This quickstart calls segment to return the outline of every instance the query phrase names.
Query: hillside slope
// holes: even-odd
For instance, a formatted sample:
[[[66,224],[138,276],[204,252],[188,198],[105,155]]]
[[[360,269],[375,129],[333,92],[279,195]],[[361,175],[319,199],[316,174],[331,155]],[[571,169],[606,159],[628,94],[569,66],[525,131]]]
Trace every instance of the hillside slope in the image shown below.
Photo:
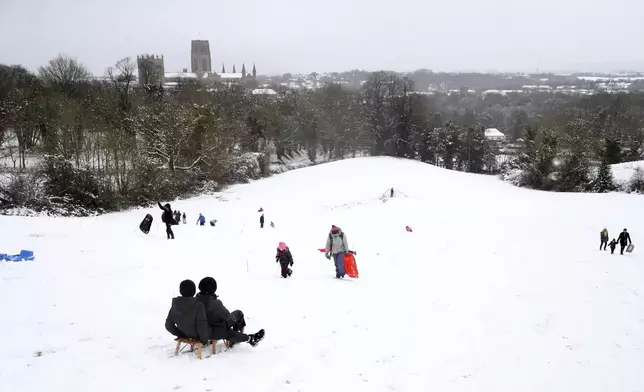
[[[4,322],[0,323],[0,384],[12,391],[327,391],[331,390],[364,391],[642,391],[644,380],[644,259],[639,248],[623,257],[598,250],[600,229],[607,227],[612,238],[627,226],[636,244],[644,235],[642,197],[622,194],[568,194],[531,191],[488,177],[449,171],[416,162],[384,158],[360,158],[296,170],[249,184],[235,186],[217,196],[173,202],[172,207],[188,214],[188,225],[175,226],[176,240],[166,241],[158,207],[89,218],[46,218],[0,217],[3,254],[31,248],[36,254],[36,262],[0,263],[0,299]],[[243,309],[250,333],[265,327],[267,337],[256,349],[244,344],[201,361],[188,354],[173,358],[174,342],[164,328],[165,316],[183,278],[198,281],[208,274],[218,280],[218,295],[230,310]],[[343,228],[357,255],[360,279],[335,280],[332,263],[319,253],[332,223]],[[279,241],[287,241],[295,258],[293,279],[282,280],[273,254]],[[147,237],[137,227],[146,212],[155,216],[151,232]],[[260,206],[277,227],[260,229],[258,223]],[[218,220],[216,227],[194,225],[199,213]],[[384,201],[379,198],[392,185],[398,196]]]

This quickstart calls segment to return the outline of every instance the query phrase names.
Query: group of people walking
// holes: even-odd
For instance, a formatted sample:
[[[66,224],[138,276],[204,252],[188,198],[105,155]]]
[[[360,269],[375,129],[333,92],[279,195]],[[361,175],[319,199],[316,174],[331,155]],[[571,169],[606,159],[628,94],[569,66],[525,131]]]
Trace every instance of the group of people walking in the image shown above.
[[[600,234],[600,250],[606,250],[607,246],[609,246],[611,250],[611,254],[613,254],[618,243],[620,246],[620,254],[623,255],[625,250],[627,246],[632,244],[631,238],[626,228],[619,234],[617,240],[613,239],[608,243],[609,237],[608,231],[605,227]]]

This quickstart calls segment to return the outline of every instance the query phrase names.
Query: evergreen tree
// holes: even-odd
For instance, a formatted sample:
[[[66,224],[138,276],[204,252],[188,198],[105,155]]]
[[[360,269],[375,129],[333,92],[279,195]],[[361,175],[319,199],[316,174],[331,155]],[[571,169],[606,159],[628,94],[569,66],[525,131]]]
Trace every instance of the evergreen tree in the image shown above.
[[[450,170],[454,168],[454,161],[461,146],[460,135],[460,131],[457,126],[452,123],[448,121],[444,128],[445,134],[445,147],[444,151],[443,160],[444,167]]]
[[[593,191],[600,193],[603,193],[613,191],[616,189],[613,176],[612,169],[607,159],[603,159],[600,164],[597,177],[593,185]]]
[[[589,176],[590,169],[589,150],[585,143],[584,137],[577,134],[567,136],[568,150],[564,156],[563,163],[559,175],[559,190],[568,192],[572,191],[577,192],[587,190],[590,183]]]
[[[613,137],[609,137],[605,139],[605,147],[604,156],[608,163],[609,164],[616,164],[621,162],[621,145],[619,139]]]
[[[553,173],[554,167],[554,160],[557,155],[559,144],[559,140],[557,136],[554,132],[547,130],[541,130],[532,126],[527,126],[524,137],[525,147],[523,152],[518,159],[519,166],[524,172],[522,181],[524,185],[530,186],[536,189],[546,189],[550,187],[549,180],[549,176]]]
[[[428,127],[423,129],[418,133],[416,146],[418,157],[422,162],[433,164],[436,164],[436,156],[437,134],[433,127]]]
[[[468,130],[468,138],[470,146],[468,149],[468,172],[477,173],[481,173],[484,171],[486,164],[486,156],[489,154],[490,150],[489,146],[485,137],[485,133],[484,128],[479,126],[480,127],[470,127]]]

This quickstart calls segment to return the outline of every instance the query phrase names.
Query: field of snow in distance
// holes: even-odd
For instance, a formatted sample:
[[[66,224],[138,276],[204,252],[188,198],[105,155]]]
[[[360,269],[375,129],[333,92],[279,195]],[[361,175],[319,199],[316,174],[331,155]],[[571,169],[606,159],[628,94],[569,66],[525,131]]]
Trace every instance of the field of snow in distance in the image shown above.
[[[0,390],[9,392],[222,391],[491,391],[497,392],[644,391],[644,240],[644,199],[640,195],[548,193],[517,188],[494,177],[448,171],[418,162],[385,158],[359,158],[299,169],[249,184],[234,186],[217,195],[171,202],[172,208],[187,213],[188,224],[174,227],[176,239],[168,242],[157,207],[88,218],[0,217],[0,253],[34,250],[34,262],[0,263]],[[242,309],[246,315],[248,333],[264,327],[267,336],[255,349],[243,343],[226,352],[222,344],[214,357],[206,347],[202,362],[187,352],[175,358],[173,337],[163,328],[167,312],[183,278],[198,281],[206,275],[217,279],[220,298],[229,310]],[[320,254],[331,225],[341,226],[357,256],[360,279],[335,280],[333,263]],[[636,246],[634,253],[622,256],[599,250],[599,233],[605,226],[613,239],[627,227]],[[279,241],[285,241],[294,255],[293,277],[281,280],[274,256]],[[147,212],[155,216],[150,235],[142,234],[137,227]],[[199,213],[218,221],[216,227],[195,225]],[[384,201],[379,198],[391,186],[398,192],[393,199]],[[259,207],[266,211],[266,228],[259,229]]]

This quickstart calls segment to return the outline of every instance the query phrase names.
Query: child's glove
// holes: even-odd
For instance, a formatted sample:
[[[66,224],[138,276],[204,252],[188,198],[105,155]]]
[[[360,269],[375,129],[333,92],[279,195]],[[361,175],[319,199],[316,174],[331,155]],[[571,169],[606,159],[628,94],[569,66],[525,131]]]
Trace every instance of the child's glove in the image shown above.
[[[293,266],[294,262],[292,260],[290,263],[290,266]]]
[[[326,252],[325,257],[330,260],[331,258],[331,254],[330,252]]]

